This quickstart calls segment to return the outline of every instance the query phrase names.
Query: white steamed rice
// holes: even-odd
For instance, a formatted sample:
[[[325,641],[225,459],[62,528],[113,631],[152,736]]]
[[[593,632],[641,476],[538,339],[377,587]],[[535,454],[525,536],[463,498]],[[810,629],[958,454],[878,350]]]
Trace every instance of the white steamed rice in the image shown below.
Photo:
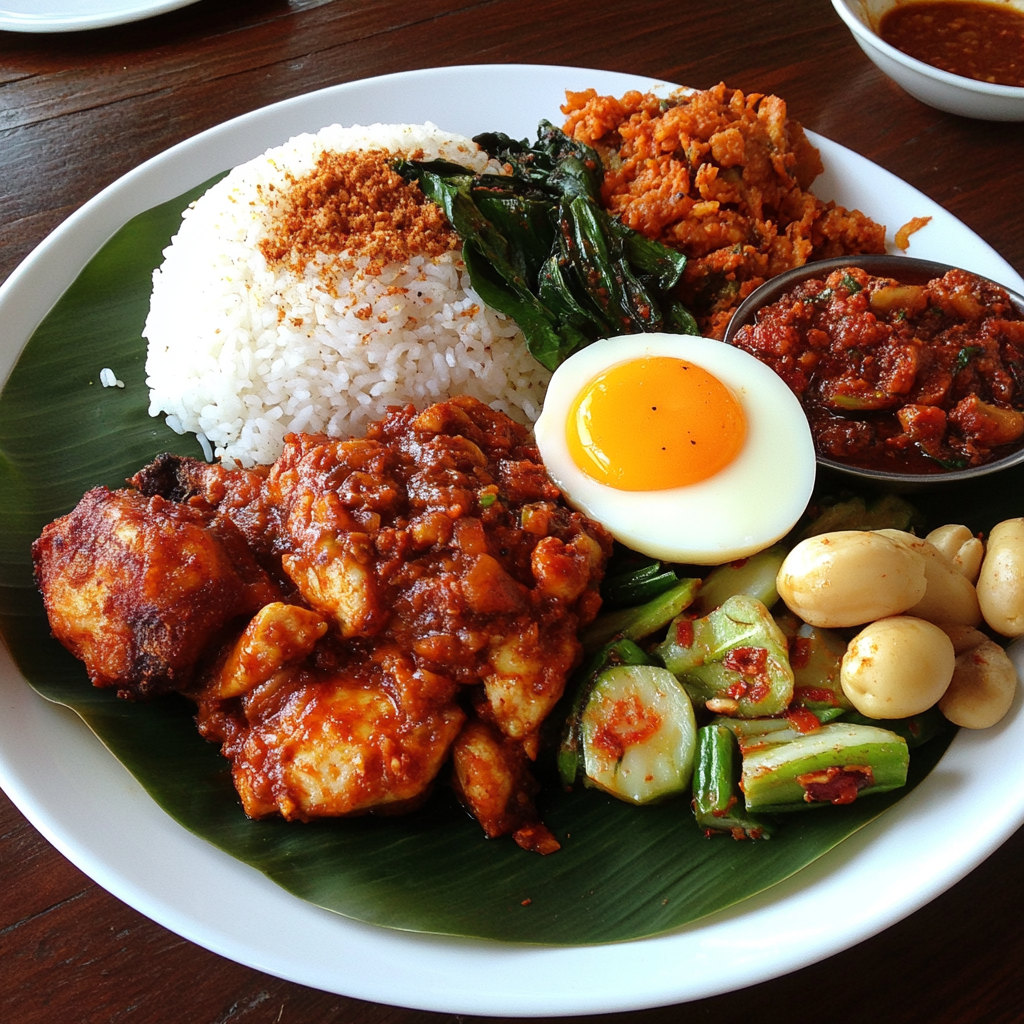
[[[270,185],[285,191],[289,179],[311,172],[322,150],[384,149],[398,155],[451,160],[478,172],[488,168],[488,157],[470,140],[427,125],[334,126],[296,138],[239,167],[192,204],[155,274],[151,306],[143,333],[149,344],[147,367],[151,416],[166,415],[168,425],[179,433],[194,432],[207,439],[218,457],[245,466],[271,463],[279,454],[287,432],[325,432],[333,436],[358,435],[390,406],[412,403],[419,407],[455,394],[469,394],[527,424],[538,417],[549,373],[528,354],[521,332],[510,319],[488,308],[472,290],[459,251],[386,266],[380,276],[362,273],[370,258],[356,257],[353,270],[334,270],[334,288],[325,288],[321,266],[309,265],[304,272],[268,264],[258,246],[267,235],[270,216],[261,196]]]

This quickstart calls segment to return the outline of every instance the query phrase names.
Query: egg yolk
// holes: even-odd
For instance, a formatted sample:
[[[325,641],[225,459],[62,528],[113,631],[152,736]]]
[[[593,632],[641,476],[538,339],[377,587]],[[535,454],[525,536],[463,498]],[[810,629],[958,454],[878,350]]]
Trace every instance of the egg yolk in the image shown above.
[[[574,462],[590,477],[617,489],[629,491],[661,490],[694,484],[711,477],[734,461],[746,439],[746,419],[737,398],[720,380],[702,368],[680,359],[659,356],[632,360],[609,368],[588,382],[573,403],[567,425],[567,442]]]

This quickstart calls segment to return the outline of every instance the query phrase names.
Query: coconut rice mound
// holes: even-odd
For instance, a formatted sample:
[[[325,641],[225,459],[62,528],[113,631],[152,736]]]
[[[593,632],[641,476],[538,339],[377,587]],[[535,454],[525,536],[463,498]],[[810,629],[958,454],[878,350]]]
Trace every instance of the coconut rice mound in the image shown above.
[[[522,334],[511,319],[487,307],[471,288],[459,246],[382,262],[379,250],[348,248],[342,255],[319,253],[308,259],[273,259],[280,246],[281,198],[324,163],[325,155],[379,151],[398,157],[457,162],[475,173],[500,170],[470,139],[427,125],[334,126],[298,137],[235,169],[190,206],[154,277],[150,309],[143,333],[148,342],[147,372],[151,416],[166,415],[167,424],[178,433],[195,432],[216,457],[247,467],[274,462],[288,432],[321,432],[340,437],[360,434],[367,423],[382,417],[390,405],[428,404],[453,395],[470,395],[528,425],[538,417],[549,373],[529,355]]]

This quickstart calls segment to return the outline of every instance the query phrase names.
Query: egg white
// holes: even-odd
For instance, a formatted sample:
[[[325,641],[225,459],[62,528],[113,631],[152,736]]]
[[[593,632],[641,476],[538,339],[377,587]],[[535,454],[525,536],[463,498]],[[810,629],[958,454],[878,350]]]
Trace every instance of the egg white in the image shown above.
[[[780,539],[793,527],[805,509],[814,484],[816,463],[812,436],[800,402],[776,373],[748,353],[712,339],[654,333],[602,339],[577,352],[559,366],[550,382],[534,434],[548,472],[570,505],[602,524],[618,540],[635,551],[664,561],[714,565],[751,555]],[[747,437],[736,459],[714,476],[693,485],[646,491],[623,491],[593,479],[577,466],[568,447],[566,427],[574,401],[589,381],[612,366],[642,358],[672,356],[702,367],[733,391],[747,418]]]

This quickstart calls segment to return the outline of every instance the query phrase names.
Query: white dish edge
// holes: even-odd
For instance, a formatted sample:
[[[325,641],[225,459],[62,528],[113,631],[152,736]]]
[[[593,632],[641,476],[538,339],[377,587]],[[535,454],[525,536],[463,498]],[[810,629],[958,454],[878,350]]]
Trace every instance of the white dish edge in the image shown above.
[[[80,9],[73,13],[66,10],[48,11],[38,9],[46,4],[33,1],[34,11],[22,12],[0,7],[0,30],[28,33],[52,33],[88,30],[114,26],[139,21],[191,5],[198,0],[147,0],[125,3],[84,2],[76,5]]]

